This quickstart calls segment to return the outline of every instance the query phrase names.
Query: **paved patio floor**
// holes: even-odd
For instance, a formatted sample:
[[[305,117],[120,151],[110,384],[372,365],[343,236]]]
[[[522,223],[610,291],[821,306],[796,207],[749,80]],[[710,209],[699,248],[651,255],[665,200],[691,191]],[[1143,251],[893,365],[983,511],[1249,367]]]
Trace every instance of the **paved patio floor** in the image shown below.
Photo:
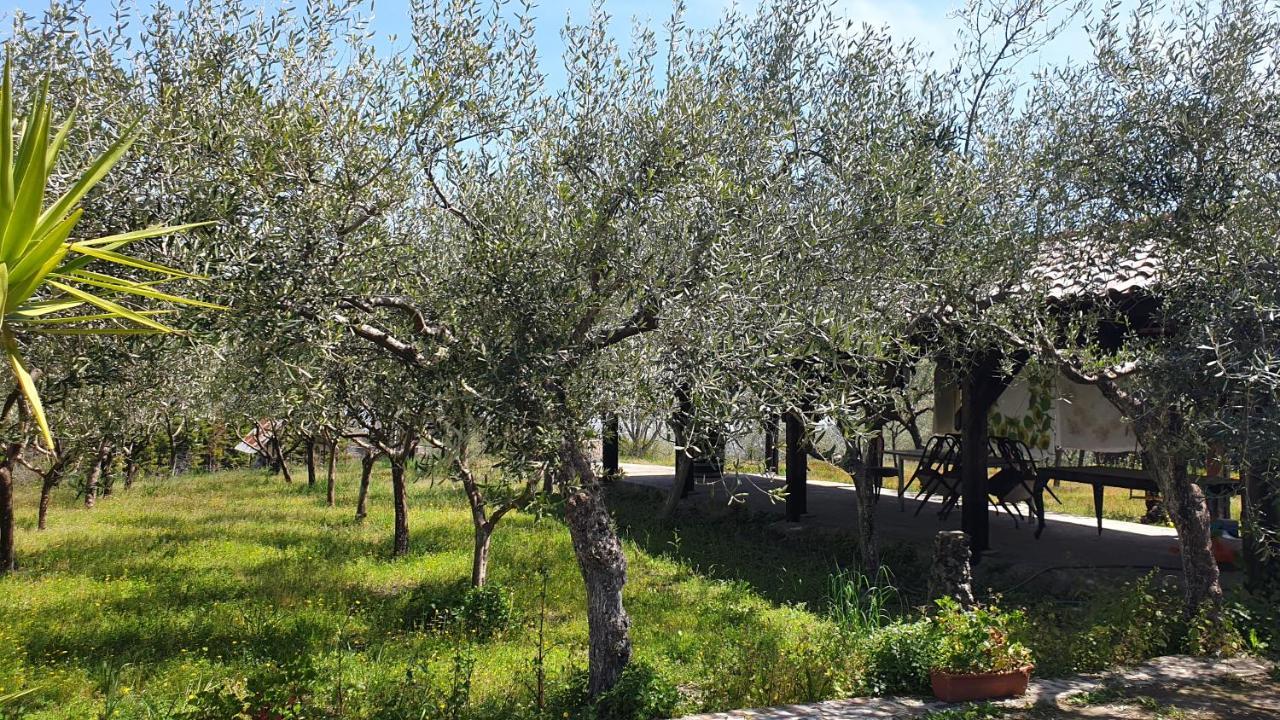
[[[1031,571],[1068,567],[1080,567],[1126,569],[1159,568],[1179,573],[1180,565],[1175,531],[1169,528],[1105,519],[1102,534],[1098,533],[1095,519],[1048,512],[1046,528],[1039,539],[1034,539],[1034,524],[1025,520],[1017,524],[1003,512],[990,511],[990,549],[981,564],[1014,566]],[[813,480],[808,481],[808,514],[798,523],[785,523],[783,505],[769,494],[783,487],[781,478],[752,475],[731,475],[718,484],[701,486],[683,503],[698,505],[729,503],[731,493],[751,511],[777,517],[781,531],[803,533],[808,528],[853,528],[855,496],[852,485]],[[886,489],[879,499],[876,518],[881,546],[906,541],[927,547],[938,530],[959,530],[961,514],[957,508],[945,521],[937,517],[937,503],[930,503],[916,516],[917,502],[909,496],[901,506],[895,490]],[[674,469],[669,466],[623,463],[625,482],[666,490],[674,481]]]
[[[1257,720],[1280,717],[1280,692],[1271,663],[1248,657],[1220,659],[1171,656],[1154,659],[1137,667],[1098,675],[1079,676],[1060,680],[1034,679],[1024,697],[999,702],[995,715],[1010,720],[1074,720],[1086,718],[1102,718],[1130,720],[1168,720],[1175,717],[1190,720]],[[965,717],[961,712],[943,716],[942,711],[957,707],[929,699],[903,698],[853,698],[811,704],[742,710],[687,717],[683,720],[866,720],[896,718]]]

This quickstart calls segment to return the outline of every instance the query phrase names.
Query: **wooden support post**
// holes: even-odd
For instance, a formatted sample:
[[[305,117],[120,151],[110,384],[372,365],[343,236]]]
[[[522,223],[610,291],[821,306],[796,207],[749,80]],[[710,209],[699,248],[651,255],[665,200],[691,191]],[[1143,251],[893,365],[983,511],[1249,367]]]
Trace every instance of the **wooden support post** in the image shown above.
[[[611,413],[604,418],[602,424],[602,462],[604,473],[608,475],[616,475],[619,470],[619,419],[617,415]]]
[[[798,412],[792,411],[785,416],[786,442],[786,518],[790,521],[799,521],[807,512],[807,453],[805,445],[805,435],[804,420]]]
[[[989,548],[988,475],[988,412],[1014,377],[1001,372],[1001,355],[996,352],[986,352],[978,357],[965,373],[962,383],[961,438],[961,474],[962,528],[969,537],[974,562],[979,562],[982,553]],[[1014,357],[1013,375],[1017,373],[1028,359],[1027,355],[1021,354]]]
[[[778,420],[774,416],[765,421],[764,428],[764,462],[766,471],[776,474],[779,468],[778,433]]]
[[[990,407],[980,402],[985,389],[979,375],[972,374],[967,377],[963,387],[963,403],[961,429],[961,468],[962,528],[969,538],[971,551],[976,562],[982,552],[989,548],[989,515],[987,505],[987,442],[988,432],[987,412]]]

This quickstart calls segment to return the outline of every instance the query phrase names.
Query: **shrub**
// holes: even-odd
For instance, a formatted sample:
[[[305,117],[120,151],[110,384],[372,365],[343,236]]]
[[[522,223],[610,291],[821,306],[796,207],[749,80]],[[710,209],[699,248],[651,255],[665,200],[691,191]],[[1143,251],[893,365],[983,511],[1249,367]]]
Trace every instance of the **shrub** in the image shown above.
[[[1176,641],[1181,623],[1181,599],[1169,588],[1155,584],[1157,577],[1153,572],[1134,582],[1098,594],[1081,610],[1061,612],[1048,609],[1031,613],[1027,635],[1035,650],[1041,671],[1051,675],[1101,671],[1120,665],[1136,664],[1153,657],[1179,651]]]
[[[1238,629],[1247,650],[1255,655],[1268,655],[1275,657],[1280,648],[1280,598],[1266,596],[1240,590],[1233,593],[1225,611],[1233,624]]]
[[[928,619],[915,622],[900,622],[888,625],[871,634],[866,640],[861,653],[864,667],[862,681],[864,693],[876,695],[899,694],[919,694],[929,691],[929,671],[933,663],[936,642],[933,625]]]
[[[1032,657],[1029,648],[1013,638],[1023,629],[1024,617],[1021,611],[1007,612],[994,605],[965,609],[951,597],[937,600],[939,612],[933,620],[937,647],[931,668],[962,674],[1012,671],[1031,665]]]
[[[1205,656],[1211,655],[1222,656],[1229,656],[1237,654],[1244,648],[1245,640],[1237,630],[1231,613],[1225,612],[1219,619],[1212,619],[1209,606],[1203,606],[1187,624],[1183,642],[1183,651],[1190,655]]]
[[[613,688],[592,701],[588,692],[588,675],[586,671],[574,672],[563,687],[552,696],[548,709],[548,717],[575,720],[655,720],[672,716],[680,699],[680,694],[674,683],[643,662],[634,661],[628,665]]]
[[[498,585],[491,584],[477,588],[466,585],[456,585],[442,590],[436,586],[420,585],[410,595],[405,614],[406,623],[411,629],[442,633],[456,633],[482,641],[487,640],[507,630],[512,623],[513,611],[509,596]]]

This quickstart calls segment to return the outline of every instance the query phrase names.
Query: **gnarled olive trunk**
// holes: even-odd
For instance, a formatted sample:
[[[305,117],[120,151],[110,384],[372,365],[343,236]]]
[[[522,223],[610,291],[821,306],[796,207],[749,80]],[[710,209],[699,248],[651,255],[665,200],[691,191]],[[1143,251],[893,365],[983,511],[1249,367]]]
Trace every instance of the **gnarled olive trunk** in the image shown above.
[[[309,435],[305,441],[306,452],[305,457],[308,487],[313,487],[316,483],[317,474],[316,471],[316,439]]]
[[[561,449],[562,485],[566,495],[565,516],[586,590],[589,637],[589,693],[593,697],[613,688],[631,658],[630,621],[623,604],[622,592],[626,581],[627,564],[621,543],[603,498],[603,490],[580,443],[575,440],[566,440]]]
[[[489,554],[494,526],[486,521],[475,526],[474,531],[473,560],[471,583],[473,587],[482,587],[486,584],[489,564]]]
[[[372,471],[376,461],[376,456],[371,452],[366,451],[362,458],[361,462],[362,468],[355,515],[357,520],[362,520],[367,517],[367,499]]]
[[[405,469],[407,453],[399,452],[391,456],[391,475],[393,492],[394,518],[394,533],[393,556],[398,557],[408,554],[409,546],[407,491],[405,476]]]
[[[1135,435],[1146,451],[1147,469],[1152,474],[1178,536],[1183,574],[1184,596],[1184,615],[1189,618],[1199,616],[1215,627],[1222,625],[1223,597],[1218,566],[1212,548],[1211,520],[1203,490],[1192,480],[1187,471],[1187,457],[1177,449],[1183,440],[1184,429],[1181,416],[1172,408],[1153,408],[1120,390],[1115,383],[1104,383],[1098,387],[1105,396],[1132,419]]]
[[[84,502],[86,508],[94,508],[99,490],[99,486],[104,467],[109,455],[109,445],[104,438],[99,444],[89,472],[86,478],[84,491],[85,495]]]
[[[130,445],[126,450],[124,472],[124,486],[126,491],[131,488],[136,478],[139,468],[139,464],[136,457],[136,445]]]
[[[13,473],[25,445],[20,442],[9,442],[6,447],[4,457],[0,461],[0,577],[16,569],[15,540],[16,531],[15,524],[14,493]]]
[[[1177,531],[1184,577],[1184,611],[1187,616],[1200,615],[1215,624],[1221,621],[1223,598],[1219,570],[1212,548],[1211,520],[1203,490],[1188,476],[1185,459],[1157,449],[1148,451],[1150,470],[1155,478],[1169,516]],[[1157,438],[1143,439],[1145,448],[1156,447]]]
[[[856,537],[862,570],[868,575],[873,575],[878,572],[880,565],[875,517],[876,486],[874,479],[868,476],[866,459],[870,443],[855,439],[849,441],[852,445],[847,453],[843,469],[850,474],[853,479],[856,501]]]
[[[105,497],[113,496],[115,476],[113,470],[116,452],[112,445],[103,460],[102,471],[99,484],[101,489],[101,495]]]
[[[51,502],[52,492],[60,483],[64,474],[67,463],[67,456],[59,444],[54,460],[48,469],[42,474],[42,484],[39,504],[37,528],[41,530],[47,529],[47,514]]]
[[[283,446],[279,439],[278,435],[273,435],[271,442],[271,447],[273,451],[275,467],[278,472],[282,473],[284,479],[286,483],[292,483],[292,477]]]

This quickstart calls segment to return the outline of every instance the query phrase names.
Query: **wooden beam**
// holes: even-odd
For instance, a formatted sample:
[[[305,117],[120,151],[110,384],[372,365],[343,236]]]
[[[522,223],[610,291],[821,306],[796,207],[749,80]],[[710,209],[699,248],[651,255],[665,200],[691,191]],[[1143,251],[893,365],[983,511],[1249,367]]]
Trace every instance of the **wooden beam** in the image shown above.
[[[792,411],[785,416],[786,441],[786,518],[790,521],[799,521],[803,515],[807,514],[807,449],[805,445],[805,431],[803,418],[798,412]]]

